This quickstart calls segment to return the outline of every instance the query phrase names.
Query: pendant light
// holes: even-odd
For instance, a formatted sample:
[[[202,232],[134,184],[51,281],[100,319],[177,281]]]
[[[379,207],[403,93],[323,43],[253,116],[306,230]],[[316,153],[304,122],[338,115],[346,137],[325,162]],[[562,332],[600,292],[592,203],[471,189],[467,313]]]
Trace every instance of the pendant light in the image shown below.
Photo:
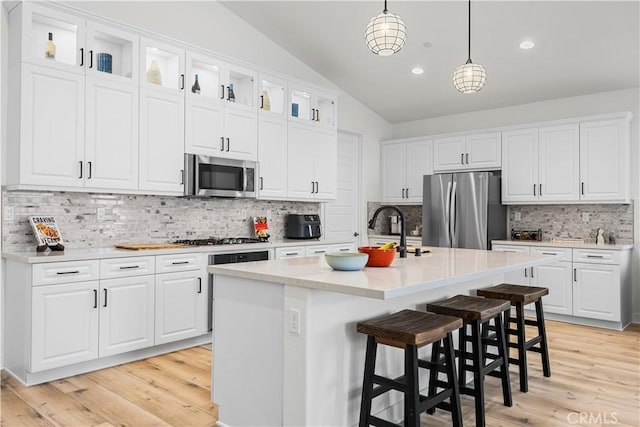
[[[453,76],[453,81],[455,86],[458,91],[464,94],[469,94],[478,92],[484,85],[486,80],[486,73],[482,65],[472,63],[471,56],[471,0],[469,0],[468,3],[468,58],[465,64],[458,67],[456,69]]]
[[[372,18],[367,26],[365,33],[366,44],[373,53],[382,56],[389,56],[401,50],[405,43],[406,37],[406,27],[404,22],[399,16],[389,12],[387,8],[387,1],[385,0],[383,12]]]

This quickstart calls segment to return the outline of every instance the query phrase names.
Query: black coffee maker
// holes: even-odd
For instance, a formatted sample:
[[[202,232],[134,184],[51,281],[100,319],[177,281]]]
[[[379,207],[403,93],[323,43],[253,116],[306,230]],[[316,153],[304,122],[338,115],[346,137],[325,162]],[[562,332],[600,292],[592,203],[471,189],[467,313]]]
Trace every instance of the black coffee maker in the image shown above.
[[[286,216],[285,227],[285,238],[290,239],[319,239],[321,236],[321,227],[319,215],[313,214],[289,214]]]

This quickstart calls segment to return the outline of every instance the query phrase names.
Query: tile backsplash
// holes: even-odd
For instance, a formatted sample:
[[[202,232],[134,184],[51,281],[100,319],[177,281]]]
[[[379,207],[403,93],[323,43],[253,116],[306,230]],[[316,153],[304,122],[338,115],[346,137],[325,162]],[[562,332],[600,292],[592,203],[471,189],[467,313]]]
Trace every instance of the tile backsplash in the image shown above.
[[[315,202],[264,201],[250,199],[184,198],[180,197],[59,192],[7,191],[3,189],[2,194],[3,209],[14,208],[14,221],[3,221],[2,234],[3,250],[16,250],[35,247],[35,241],[27,217],[39,214],[54,214],[67,248],[106,247],[122,243],[163,243],[183,238],[232,237],[250,237],[254,235],[252,217],[257,216],[267,216],[267,211],[272,211],[269,226],[272,241],[282,240],[284,235],[284,222],[286,213],[306,213],[320,214],[320,204]],[[99,207],[105,208],[105,221],[97,221],[96,212]]]
[[[522,230],[532,230],[543,229],[543,240],[549,240],[553,237],[582,238],[589,242],[595,242],[598,227],[603,229],[606,241],[612,236],[616,243],[633,243],[634,224],[633,219],[633,204],[625,205],[615,204],[597,205],[578,204],[574,205],[511,205],[508,210],[509,220],[507,227]],[[422,223],[422,206],[405,205],[398,207],[406,214],[408,226],[407,231],[413,230]],[[386,210],[380,214],[373,233],[378,234],[389,234],[388,216],[394,212]],[[376,209],[383,204],[376,202],[369,202],[367,219],[371,218]],[[583,222],[583,213],[588,214],[588,222]],[[521,217],[519,221],[515,219],[517,214]],[[510,228],[506,235],[510,236]]]
[[[576,205],[513,205],[509,207],[509,219],[511,228],[522,230],[532,230],[543,229],[543,240],[549,240],[554,237],[577,238],[582,238],[591,243],[595,243],[598,227],[604,230],[605,241],[609,241],[611,235],[616,243],[632,243],[634,233],[633,204],[623,205],[619,204],[591,205],[578,204]],[[583,220],[584,213],[588,216],[588,222]],[[519,221],[515,219],[518,213],[520,217]]]

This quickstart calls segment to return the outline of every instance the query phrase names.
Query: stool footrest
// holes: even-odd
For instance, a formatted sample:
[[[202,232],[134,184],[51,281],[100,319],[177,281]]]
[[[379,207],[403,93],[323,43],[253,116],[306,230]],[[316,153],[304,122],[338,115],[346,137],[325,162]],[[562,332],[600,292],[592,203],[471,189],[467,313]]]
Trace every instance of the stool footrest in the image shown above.
[[[401,376],[394,379],[391,379],[377,375],[373,375],[373,383],[379,386],[375,387],[372,392],[372,398],[374,398],[393,389],[394,390],[403,391],[406,386],[405,380],[405,376]]]
[[[528,350],[532,349],[533,346],[542,342],[542,337],[540,336],[536,336],[538,337],[533,338],[525,343],[525,348]]]
[[[534,326],[538,326],[538,321],[531,319],[525,319],[524,321],[525,325]]]
[[[389,422],[389,421],[370,415],[367,420],[367,423],[376,427],[402,427],[402,425]]]
[[[418,360],[418,364],[420,368],[429,369],[434,369],[438,371],[439,372],[446,373],[446,367],[444,364],[444,359],[442,356],[439,361],[435,362],[433,362],[426,360],[420,359]]]

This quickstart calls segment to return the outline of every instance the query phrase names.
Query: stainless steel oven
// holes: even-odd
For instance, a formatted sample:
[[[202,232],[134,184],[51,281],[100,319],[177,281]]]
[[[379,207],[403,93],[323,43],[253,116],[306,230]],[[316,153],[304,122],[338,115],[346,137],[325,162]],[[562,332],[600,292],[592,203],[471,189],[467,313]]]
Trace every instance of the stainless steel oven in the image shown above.
[[[189,154],[185,154],[185,175],[184,196],[190,196],[244,198],[256,198],[257,162],[221,158]]]

